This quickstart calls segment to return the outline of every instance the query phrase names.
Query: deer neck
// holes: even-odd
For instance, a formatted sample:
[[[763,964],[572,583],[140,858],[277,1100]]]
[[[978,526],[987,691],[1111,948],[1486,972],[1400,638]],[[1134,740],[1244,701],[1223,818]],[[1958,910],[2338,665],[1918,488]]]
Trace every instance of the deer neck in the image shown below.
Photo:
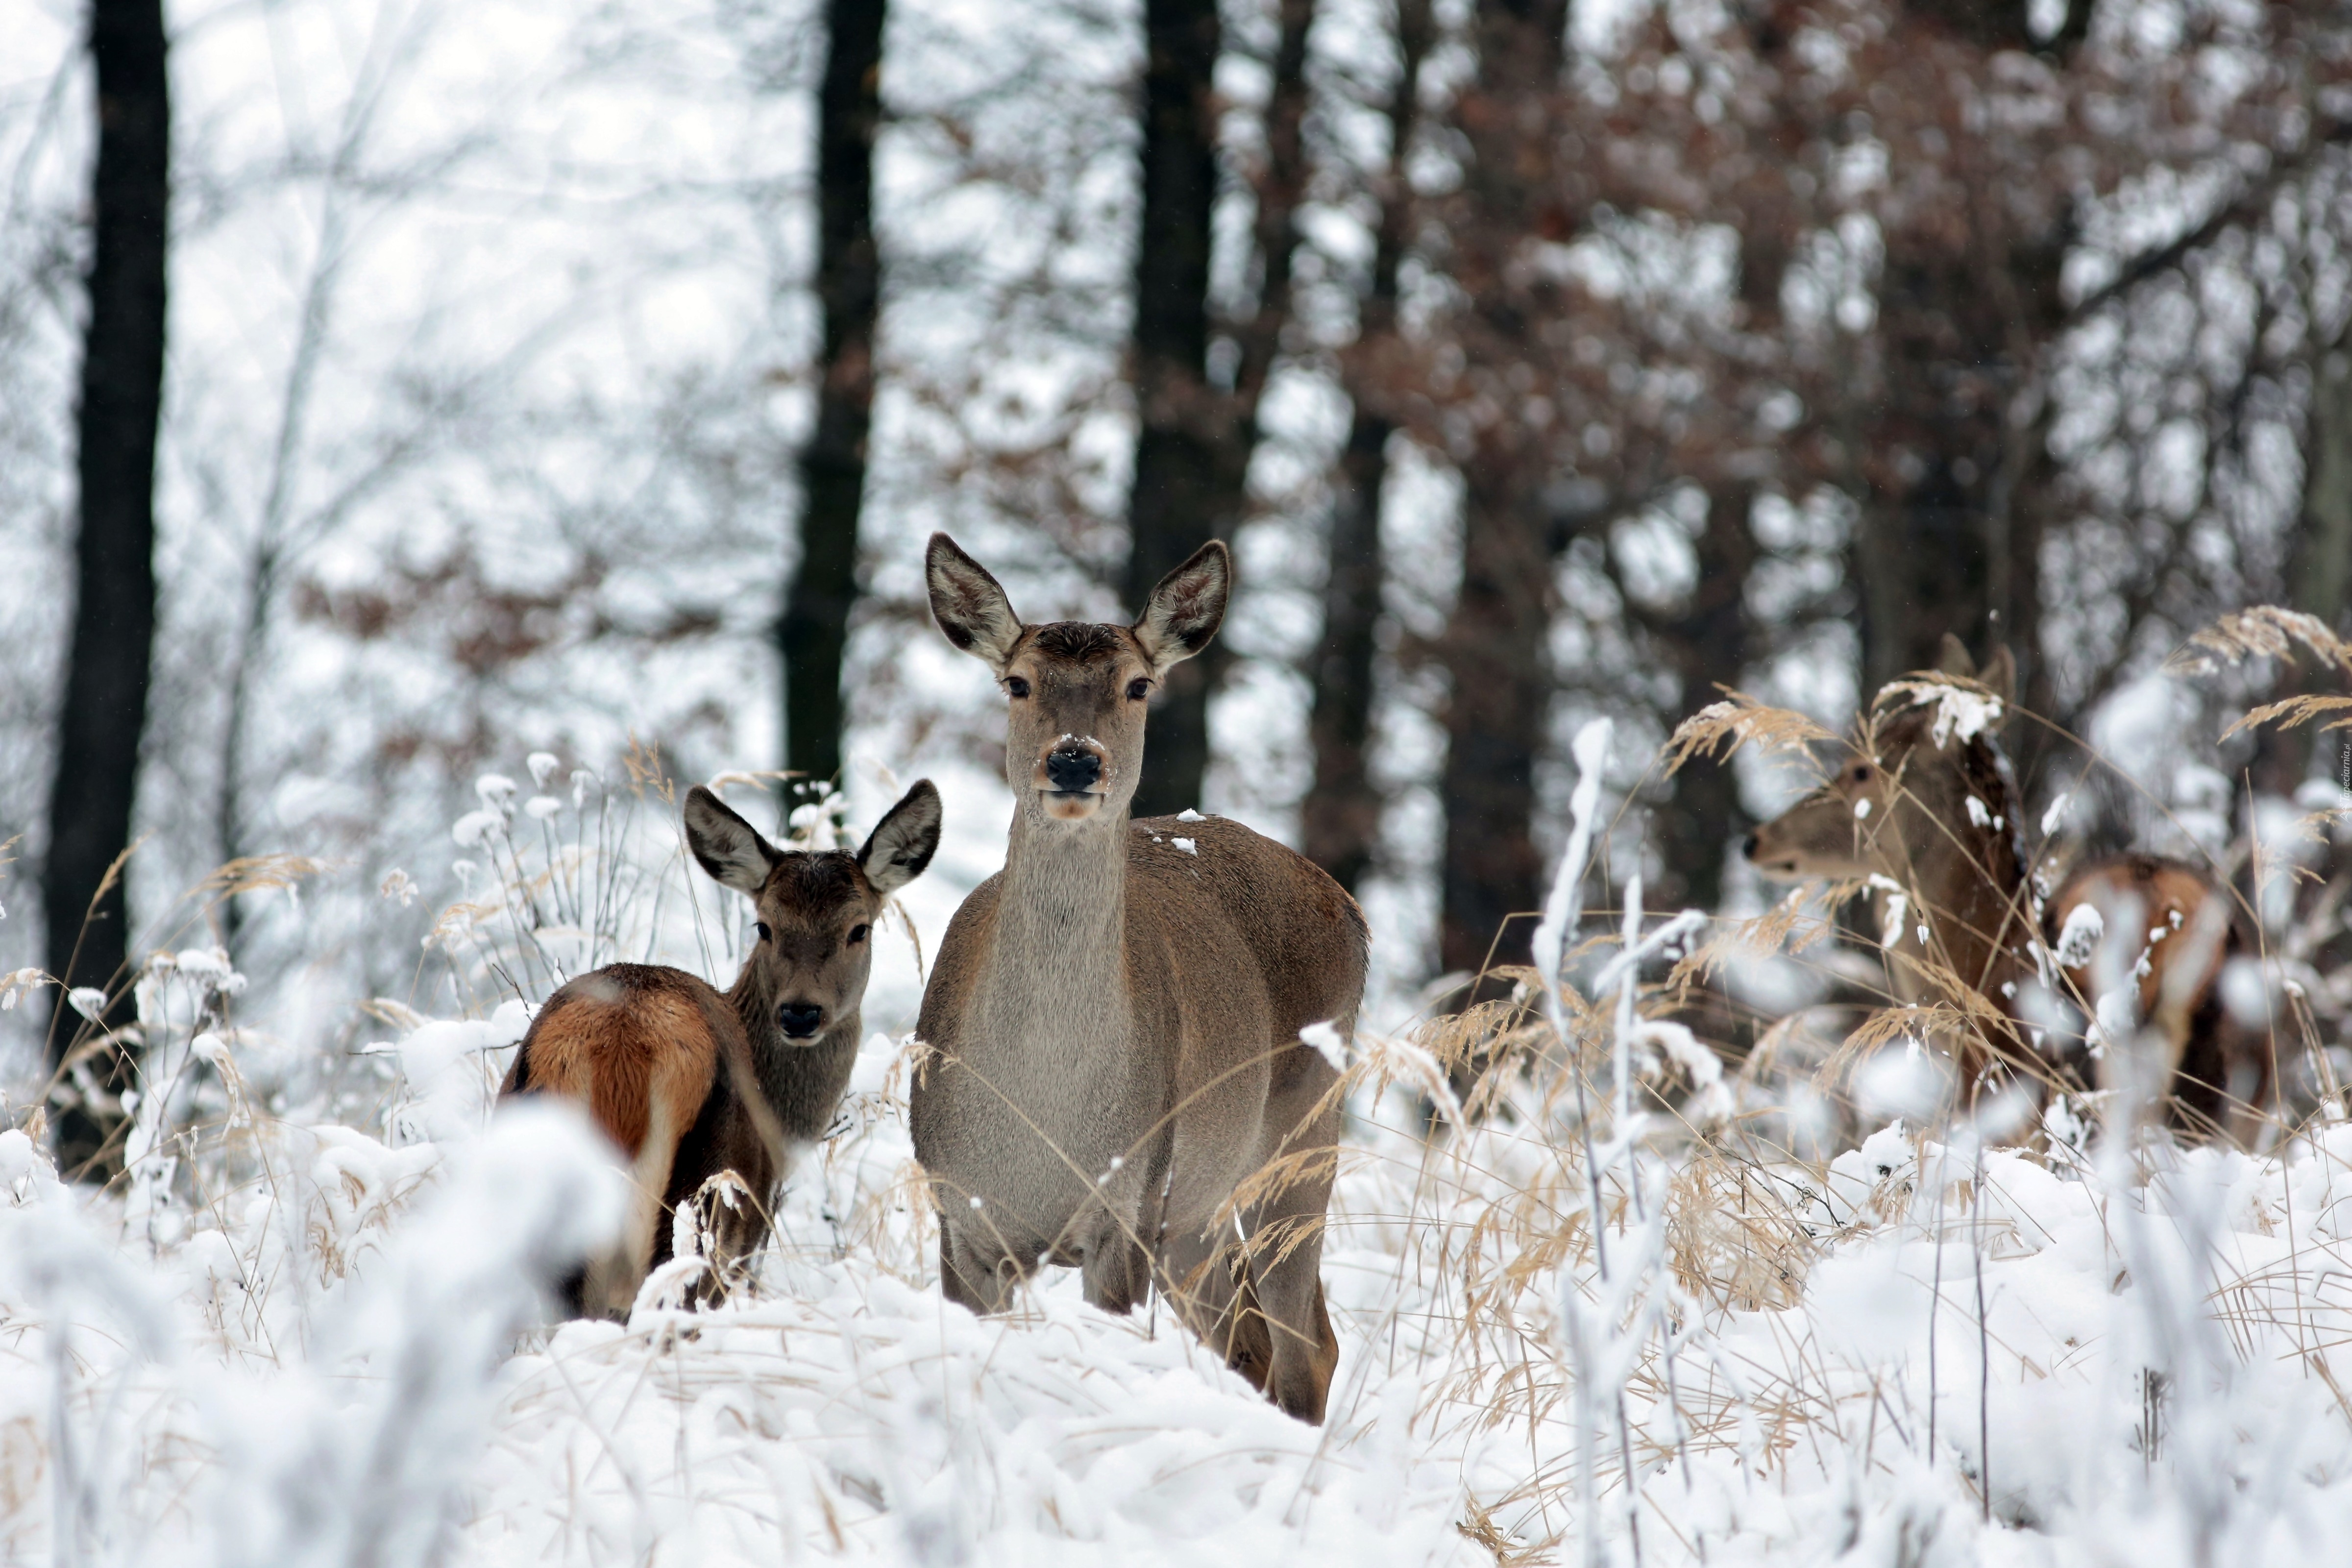
[[[1013,820],[984,1000],[994,1024],[1031,1039],[1061,1036],[1097,1037],[1126,1007],[1127,814],[1124,810],[1070,826],[1034,819],[1023,808]]]
[[[723,996],[740,1026],[759,1087],[770,1108],[787,1104],[792,1086],[790,1080],[793,1065],[811,1051],[847,1039],[853,1049],[862,1035],[862,1009],[856,1005],[833,1018],[819,1036],[807,1039],[793,1040],[784,1035],[777,1020],[777,996],[760,965],[747,961],[735,984]],[[723,1062],[719,1069],[723,1076],[729,1069]]]
[[[2031,898],[2019,844],[2018,799],[2005,760],[1993,752],[1962,771],[1963,791],[1941,821],[1907,820],[1899,851],[1905,864],[1894,872],[1927,906],[1910,912],[1909,922],[1931,927],[1939,961],[2003,1011],[2016,1016],[2018,980],[2031,966],[2019,952],[2033,934]],[[1921,991],[1905,1000],[1926,1000],[1934,988],[1918,976],[1898,977],[1897,992]],[[1979,823],[1966,804],[1969,795],[1980,801],[1989,820]],[[1901,946],[1916,952],[1916,934],[1906,931]]]

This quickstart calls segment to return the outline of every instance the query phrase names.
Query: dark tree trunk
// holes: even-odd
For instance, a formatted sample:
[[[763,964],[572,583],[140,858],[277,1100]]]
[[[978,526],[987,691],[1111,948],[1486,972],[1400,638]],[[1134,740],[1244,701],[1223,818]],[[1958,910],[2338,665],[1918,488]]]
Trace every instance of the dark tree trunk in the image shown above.
[[[1522,497],[1488,487],[1475,474],[1466,476],[1463,576],[1460,593],[1440,648],[1451,686],[1445,718],[1448,747],[1439,785],[1445,833],[1441,883],[1440,958],[1443,970],[1480,972],[1493,965],[1529,963],[1533,912],[1539,908],[1540,860],[1531,834],[1536,772],[1551,689],[1545,643],[1550,606],[1550,566],[1539,521],[1525,515]],[[1483,1001],[1509,989],[1490,981],[1464,994],[1463,1001]]]
[[[94,0],[89,42],[96,70],[99,141],[92,183],[93,238],[78,433],[79,512],[76,551],[76,602],[43,879],[47,969],[67,987],[97,986],[117,994],[106,1022],[127,1023],[128,910],[116,864],[129,843],[155,622],[153,483],[164,356],[170,121],[165,31],[161,0]],[[68,1087],[55,1114],[59,1169],[71,1173],[100,1159],[115,1117],[110,1106],[88,1104]],[[110,1092],[127,1086],[128,1061],[110,1046],[89,1063],[89,1076]],[[76,1044],[78,1016],[59,998],[49,1035],[53,1063]]]
[[[842,672],[849,621],[857,595],[858,521],[866,483],[881,269],[872,220],[873,148],[881,116],[879,81],[886,0],[828,0],[828,56],[819,98],[817,295],[824,321],[815,427],[799,460],[803,499],[800,560],[780,626],[784,671],[787,766],[814,783],[838,778],[844,722]]]
[[[2352,626],[2352,354],[2341,341],[2316,356],[2312,374],[2302,526],[2294,541],[2288,587],[2294,607],[2315,616],[2340,635]]]
[[[1541,867],[1532,835],[1536,763],[1543,744],[1552,680],[1546,643],[1551,604],[1548,519],[1537,499],[1548,475],[1538,447],[1513,447],[1507,426],[1465,472],[1463,575],[1460,593],[1438,650],[1451,686],[1444,722],[1449,743],[1439,788],[1445,831],[1441,872],[1440,960],[1446,972],[1528,963]],[[1557,89],[1566,11],[1557,0],[1485,0],[1477,13],[1479,62],[1476,85],[1463,107],[1474,150],[1465,186],[1486,226],[1509,245],[1531,206],[1531,183],[1546,177],[1516,105],[1545,103]],[[1487,264],[1469,303],[1480,331],[1505,344],[1531,330],[1509,300],[1504,268]],[[1464,1005],[1505,994],[1508,987],[1488,981],[1457,997]]]
[[[1311,669],[1314,689],[1310,725],[1315,776],[1302,808],[1304,851],[1352,892],[1375,861],[1381,802],[1366,765],[1374,701],[1374,667],[1385,573],[1380,535],[1389,441],[1396,426],[1388,414],[1381,351],[1394,340],[1400,268],[1410,222],[1410,194],[1402,173],[1417,122],[1420,71],[1433,36],[1429,0],[1400,0],[1397,21],[1400,73],[1388,110],[1391,153],[1381,183],[1373,269],[1360,311],[1359,341],[1343,371],[1352,404],[1351,426],[1339,462],[1328,541],[1323,635]]]
[[[2352,356],[2342,340],[2321,348],[2312,358],[2301,524],[2292,542],[2285,588],[2292,608],[2312,615],[2340,636],[2352,629]],[[2333,736],[2322,742],[2313,727],[2269,724],[2253,731],[2255,754],[2249,767],[2256,791],[2288,796],[2309,776],[2314,745],[2325,744],[2330,755],[2340,742]],[[2343,679],[2317,662],[2300,658],[2282,666],[2269,696],[2333,694],[2343,690]]]
[[[2047,714],[2051,690],[2039,650],[2039,558],[2052,474],[2043,417],[2013,423],[2011,409],[2035,395],[2044,350],[2067,321],[2058,285],[2063,237],[2007,231],[1994,205],[1987,202],[1964,249],[1949,250],[1939,237],[1890,255],[1880,308],[1885,397],[1864,422],[1864,494],[1853,550],[1862,598],[1865,695],[1905,672],[1935,667],[1943,635],[1957,636],[1979,659],[2003,643],[2018,659],[2023,703]],[[2039,746],[2042,731],[2019,736]]]
[[[1684,715],[1718,698],[1715,685],[1737,683],[1749,657],[1745,590],[1757,553],[1749,521],[1754,492],[1745,484],[1723,484],[1710,489],[1706,526],[1696,543],[1698,575],[1689,605],[1676,620],[1660,628],[1659,642],[1675,660],[1681,681]],[[1655,840],[1666,875],[1663,899],[1682,907],[1713,910],[1721,903],[1723,872],[1728,844],[1747,827],[1730,761],[1696,756],[1675,775],[1673,803],[1655,818]]]
[[[1359,401],[1339,465],[1328,539],[1322,637],[1315,656],[1309,732],[1314,762],[1313,780],[1302,807],[1303,852],[1354,893],[1375,861],[1382,800],[1369,773],[1368,758],[1374,700],[1374,668],[1385,571],[1379,530],[1391,423]]]
[[[1125,593],[1129,607],[1139,610],[1158,581],[1213,536],[1228,531],[1237,519],[1218,510],[1227,489],[1219,474],[1225,397],[1207,381],[1213,211],[1217,191],[1216,122],[1212,80],[1223,37],[1216,0],[1146,0],[1140,231],[1136,263],[1133,373],[1140,424],[1129,508],[1130,550]],[[1170,813],[1198,805],[1208,753],[1206,712],[1211,661],[1199,658],[1171,669],[1149,722],[1146,756],[1132,809],[1139,816]]]

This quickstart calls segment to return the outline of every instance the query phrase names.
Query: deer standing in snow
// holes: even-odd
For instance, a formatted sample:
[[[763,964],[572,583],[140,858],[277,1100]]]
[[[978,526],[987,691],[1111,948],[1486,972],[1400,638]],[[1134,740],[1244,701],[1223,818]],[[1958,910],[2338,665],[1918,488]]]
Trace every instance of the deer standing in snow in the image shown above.
[[[1130,821],[1150,696],[1171,666],[1205,647],[1221,623],[1232,587],[1230,554],[1213,541],[1160,581],[1134,626],[1021,623],[995,579],[941,533],[926,552],[929,602],[946,637],[989,665],[1009,700],[1006,774],[1016,799],[1004,868],[969,895],[946,932],[923,1002],[919,1032],[935,1054],[910,1093],[912,1140],[941,1208],[941,1287],[950,1300],[990,1313],[1042,1262],[1080,1268],[1088,1301],[1123,1314],[1156,1283],[1204,1341],[1292,1416],[1319,1423],[1339,1353],[1319,1281],[1321,1231],[1337,1152],[1336,1068],[1299,1032],[1320,1022],[1350,1035],[1367,968],[1367,928],[1348,893],[1304,857],[1229,821],[1193,815]]]
[[[646,1274],[671,1252],[667,1215],[695,1198],[711,1178],[731,1171],[750,1200],[713,1205],[713,1270],[701,1293],[708,1300],[729,1267],[756,1251],[790,1153],[823,1137],[846,1085],[861,1038],[861,1005],[870,970],[872,929],[890,896],[925,869],[938,845],[942,811],[936,788],[926,779],[910,787],[856,853],[780,851],[705,787],[691,789],[683,806],[688,847],[706,873],[755,901],[757,942],[729,992],[675,967],[614,963],[565,984],[540,1008],[500,1089],[500,1098],[543,1093],[575,1099],[630,1162],[635,1189],[622,1240],[566,1287],[572,1310],[625,1317]]]
[[[2183,941],[2153,934],[2144,959],[2145,1016],[2171,1050],[2153,1086],[2210,1127],[2219,1124],[2221,1085],[2236,1084],[2259,1103],[2270,1080],[2221,1062],[2243,1050],[2225,1041],[2217,991],[2221,968],[2231,944],[2227,894],[2194,867],[2142,857],[2117,857],[2078,868],[2051,900],[2038,899],[2022,847],[2021,795],[1997,739],[2013,697],[2014,662],[2003,647],[1979,671],[1958,639],[1947,636],[1939,669],[1888,683],[1875,697],[1860,737],[1826,783],[1748,836],[1746,855],[1767,877],[1868,880],[1894,995],[1903,1003],[1957,1002],[1966,1016],[1949,1046],[1966,1103],[1995,1079],[2014,1079],[2036,1095],[2053,1075],[2052,1041],[2037,1051],[2027,1043],[2055,1019],[2028,1017],[2034,988],[2063,992],[2085,1013],[2096,997],[2090,945],[2058,942],[2072,919],[2077,931],[2133,928],[2144,918]],[[2204,1097],[2177,1071],[2211,1073]],[[2106,917],[2087,926],[2074,911],[2090,903]],[[2062,952],[2045,968],[2044,939]],[[2102,1082],[2112,1079],[2113,1065],[2102,1058]]]

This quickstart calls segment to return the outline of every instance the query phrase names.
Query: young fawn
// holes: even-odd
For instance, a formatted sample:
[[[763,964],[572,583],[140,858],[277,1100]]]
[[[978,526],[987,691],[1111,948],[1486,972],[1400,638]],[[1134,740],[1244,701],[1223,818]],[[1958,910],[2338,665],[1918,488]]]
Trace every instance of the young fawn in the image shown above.
[[[1003,1308],[1016,1283],[1044,1262],[1080,1268],[1088,1301],[1123,1314],[1156,1283],[1196,1332],[1289,1415],[1319,1423],[1339,1352],[1318,1279],[1321,1231],[1337,1154],[1336,1069],[1299,1032],[1318,1022],[1351,1033],[1367,967],[1367,928],[1346,890],[1306,858],[1232,822],[1192,815],[1130,821],[1150,695],[1172,665],[1201,651],[1220,626],[1231,588],[1230,555],[1213,541],[1161,581],[1135,625],[1022,624],[995,579],[944,535],[934,535],[926,558],[930,605],[949,640],[988,664],[1008,698],[1006,774],[1016,799],[1004,868],[967,898],[946,932],[924,999],[919,1032],[936,1054],[910,1092],[912,1140],[941,1208],[941,1284],[949,1298],[984,1313]]]
[[[577,1100],[630,1162],[635,1190],[623,1239],[571,1282],[568,1305],[575,1314],[626,1315],[647,1272],[670,1256],[669,1215],[722,1173],[732,1173],[750,1199],[713,1205],[713,1273],[700,1292],[709,1300],[724,1273],[757,1250],[791,1152],[821,1138],[829,1125],[856,1057],[875,925],[890,896],[923,871],[939,844],[942,807],[928,779],[909,788],[857,852],[782,852],[703,786],[689,791],[683,809],[688,841],[697,861],[716,880],[754,900],[757,942],[731,988],[723,994],[698,976],[663,965],[614,964],[574,979],[553,993],[533,1020],[500,1090],[500,1098],[548,1092]]]
[[[2052,1038],[2053,990],[2087,1013],[2096,995],[2088,950],[2072,963],[2044,963],[2078,904],[2104,905],[2106,929],[2136,928],[2143,911],[2151,923],[2190,932],[2168,946],[2157,937],[2145,956],[2146,1016],[2172,1055],[2156,1074],[2156,1093],[2172,1093],[2176,1117],[2198,1097],[2177,1073],[2212,1071],[2260,1099],[2268,1088],[2221,1065],[2224,1044],[2217,983],[2229,940],[2228,895],[2195,868],[2138,857],[2114,857],[2077,868],[2051,900],[2037,897],[2021,845],[2021,798],[1998,738],[2013,697],[2014,664],[2004,647],[1978,670],[1957,638],[1947,637],[1940,669],[1891,682],[1875,696],[1860,736],[1826,783],[1748,836],[1746,855],[1769,878],[1869,880],[1895,998],[1909,1005],[1940,1000],[1960,1004],[1962,1021],[1940,1044],[1952,1056],[1964,1105],[1998,1082],[2015,1082],[2036,1099],[2056,1073],[2063,1039]],[[2103,1053],[2099,1077],[2111,1088],[2124,1063]]]
[[[2047,904],[2043,933],[2062,979],[2061,992],[2070,1009],[2100,1022],[2105,1039],[2096,1059],[2101,1088],[2121,1088],[2128,1072],[2133,1100],[2160,1102],[2174,1127],[2204,1135],[2221,1134],[2249,1149],[2259,1140],[2275,1089],[2273,1053],[2267,1032],[2241,1023],[2224,1005],[2221,987],[2224,968],[2246,948],[2232,897],[2201,869],[2179,861],[2141,855],[2106,858],[2074,869]],[[2117,1009],[2104,993],[2120,994],[2127,1018],[2110,1017]]]

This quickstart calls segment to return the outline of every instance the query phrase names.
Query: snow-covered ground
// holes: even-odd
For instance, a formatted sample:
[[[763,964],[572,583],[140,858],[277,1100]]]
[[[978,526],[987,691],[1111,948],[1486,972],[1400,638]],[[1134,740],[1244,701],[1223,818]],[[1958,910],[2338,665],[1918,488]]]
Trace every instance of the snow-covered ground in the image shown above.
[[[2352,1315],[2352,1125],[2323,1122],[2274,1158],[2205,1151],[1976,1152],[1963,1130],[1885,1129],[1823,1170],[1685,1136],[1663,1118],[1628,1144],[1612,1064],[1676,1041],[1609,1015],[1609,937],[1588,948],[1558,1014],[1586,1044],[1582,1076],[1538,1066],[1479,1127],[1433,1143],[1420,1131],[1433,1062],[1398,1027],[1361,1036],[1323,1268],[1343,1350],[1324,1428],[1281,1416],[1156,1309],[1117,1320],[1087,1308],[1070,1274],[1045,1279],[1008,1318],[982,1321],[943,1302],[903,1113],[904,1037],[870,1038],[838,1131],[793,1176],[756,1289],[715,1312],[676,1310],[656,1284],[629,1324],[543,1325],[532,1284],[613,1223],[619,1181],[585,1131],[556,1112],[490,1117],[490,1092],[530,1011],[514,999],[439,1021],[380,1003],[386,1040],[321,1080],[264,1026],[217,1027],[215,1006],[236,982],[201,951],[153,969],[141,994],[157,1094],[140,1103],[137,1179],[100,1200],[59,1185],[25,1131],[0,1131],[0,1552],[74,1563],[769,1563],[841,1557],[914,1563],[1220,1562],[1286,1552],[1362,1564],[1540,1561],[2162,1563],[2327,1562],[2352,1525],[2352,1419],[2339,1393]],[[653,948],[723,973],[740,910],[717,892],[689,905],[675,863],[641,895]],[[927,954],[961,891],[992,867],[987,786],[961,779],[954,839],[908,905]],[[464,832],[502,890],[548,880],[535,816],[493,779]],[[488,896],[429,959],[478,981],[520,928]],[[903,1019],[917,981],[914,942],[889,935],[868,1022]],[[1571,878],[1537,950],[1559,952]],[[541,952],[582,940],[551,924]]]
[[[1615,1559],[1729,1562],[2318,1563],[2352,1521],[2352,1430],[2336,1391],[2352,1307],[2352,1128],[2336,1128],[2279,1161],[2204,1152],[2157,1161],[2157,1179],[2117,1194],[2093,1172],[2009,1152],[1969,1158],[1891,1130],[1821,1175],[1696,1153],[1656,1162],[1664,1271],[1637,1282],[1665,1307],[1658,1331],[1625,1337],[1596,1430],[1594,1505],[1580,1506],[1580,1442],[1559,1293],[1612,1300],[1582,1220],[1582,1157],[1522,1127],[1424,1146],[1405,1092],[1360,1093],[1324,1267],[1343,1347],[1328,1425],[1315,1431],[1275,1412],[1157,1310],[1110,1319],[1057,1276],[1008,1319],[982,1321],[940,1300],[896,1088],[897,1047],[878,1037],[861,1064],[853,1126],[798,1175],[756,1298],[700,1315],[646,1303],[631,1322],[530,1331],[529,1265],[587,1237],[614,1202],[610,1173],[577,1129],[530,1117],[475,1138],[392,1147],[351,1129],[253,1121],[234,1131],[247,1178],[167,1226],[59,1190],[20,1131],[0,1134],[0,1541],[9,1561],[79,1563],[768,1563],[839,1556],[919,1563],[1218,1562],[1286,1551],[1369,1565],[1575,1557],[1587,1521]],[[403,1054],[480,1095],[518,1012],[493,1022],[425,1026]],[[1619,1300],[1644,1229],[1606,1194]]]

